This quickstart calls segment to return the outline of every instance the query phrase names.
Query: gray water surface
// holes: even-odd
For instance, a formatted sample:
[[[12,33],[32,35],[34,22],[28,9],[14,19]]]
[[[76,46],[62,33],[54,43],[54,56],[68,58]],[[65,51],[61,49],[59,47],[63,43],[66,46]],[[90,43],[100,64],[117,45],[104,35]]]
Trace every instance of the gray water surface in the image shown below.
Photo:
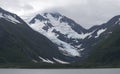
[[[120,74],[120,69],[0,69],[0,74]]]

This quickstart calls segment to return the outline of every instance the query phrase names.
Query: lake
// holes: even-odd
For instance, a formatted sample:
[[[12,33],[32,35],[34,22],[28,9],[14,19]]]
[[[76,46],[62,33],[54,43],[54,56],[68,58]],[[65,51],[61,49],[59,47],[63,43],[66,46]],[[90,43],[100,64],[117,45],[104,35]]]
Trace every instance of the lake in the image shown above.
[[[0,74],[120,74],[120,69],[0,69]]]

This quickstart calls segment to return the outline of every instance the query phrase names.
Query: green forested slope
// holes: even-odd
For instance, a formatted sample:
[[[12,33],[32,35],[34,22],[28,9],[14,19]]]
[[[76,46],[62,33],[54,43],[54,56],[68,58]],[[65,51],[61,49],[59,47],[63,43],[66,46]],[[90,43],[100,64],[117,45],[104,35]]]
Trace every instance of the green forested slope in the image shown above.
[[[58,57],[62,56],[61,52],[60,54],[55,44],[52,43],[52,42],[42,35],[34,31],[28,26],[26,25],[28,24],[16,23],[18,24],[12,23],[6,20],[1,18],[0,21],[0,63],[21,63],[30,62],[34,59],[35,60],[39,60],[37,61],[41,60],[38,58],[39,56],[44,57],[50,58],[53,57]]]
[[[86,60],[88,61],[85,63],[92,67],[93,65],[94,67],[98,66],[105,67],[103,66],[108,67],[120,67],[120,27],[118,24],[113,30],[113,32],[108,38],[103,40],[98,44],[94,47],[96,48],[92,48],[94,49],[90,51],[89,56]]]

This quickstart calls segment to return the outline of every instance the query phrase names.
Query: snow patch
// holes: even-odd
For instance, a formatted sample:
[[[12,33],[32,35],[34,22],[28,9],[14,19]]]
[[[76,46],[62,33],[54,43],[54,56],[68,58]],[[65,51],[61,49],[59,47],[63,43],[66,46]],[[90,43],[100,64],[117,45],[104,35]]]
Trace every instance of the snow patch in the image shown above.
[[[13,16],[5,14],[0,13],[0,18],[4,18],[4,19],[13,23],[21,23],[13,17]]]
[[[81,48],[80,51],[82,51],[86,48]]]
[[[53,59],[57,62],[63,64],[69,64],[71,63],[67,62],[54,58]]]
[[[54,64],[54,62],[48,59],[45,59],[39,56],[40,59],[44,62]]]
[[[82,44],[76,46],[77,48],[81,48]]]
[[[58,49],[62,51],[64,55],[69,56],[76,56],[80,57],[81,56],[79,52],[77,51],[78,50],[73,47],[67,44],[67,46],[63,46],[63,49],[62,47],[58,47],[60,48]],[[65,47],[65,48],[64,49],[64,47]],[[70,48],[70,49],[69,50],[69,48]]]
[[[102,29],[97,32],[97,36],[94,37],[97,38],[101,35],[100,34],[107,30],[108,29]]]
[[[38,63],[38,61],[33,59],[32,61],[36,63]]]
[[[115,24],[119,24],[120,26],[120,19],[119,17],[118,21],[115,22]]]
[[[4,17],[7,19],[12,20],[10,21],[17,23],[21,23],[13,17],[14,16],[4,14]]]
[[[90,39],[92,36],[93,35],[89,35],[88,39]]]

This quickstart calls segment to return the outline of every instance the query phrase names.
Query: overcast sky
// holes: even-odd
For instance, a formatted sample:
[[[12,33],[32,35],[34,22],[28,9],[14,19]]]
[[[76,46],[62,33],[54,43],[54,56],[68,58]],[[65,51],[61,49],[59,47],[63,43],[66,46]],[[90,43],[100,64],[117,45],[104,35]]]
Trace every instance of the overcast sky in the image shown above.
[[[107,22],[109,19],[116,15],[120,15],[120,0],[0,0],[0,7],[1,7],[7,10],[17,14],[20,16],[24,16],[35,12],[41,12],[45,10],[51,10],[49,9],[56,11],[57,11],[73,19],[78,23],[84,27],[88,28],[94,25],[99,25],[99,24]]]

